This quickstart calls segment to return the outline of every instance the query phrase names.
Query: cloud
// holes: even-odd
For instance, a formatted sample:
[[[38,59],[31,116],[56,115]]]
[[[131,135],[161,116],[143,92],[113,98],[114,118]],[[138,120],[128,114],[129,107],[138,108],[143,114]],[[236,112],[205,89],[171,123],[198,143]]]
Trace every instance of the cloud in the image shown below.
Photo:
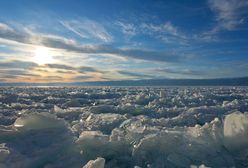
[[[60,23],[67,29],[76,34],[82,38],[91,39],[91,38],[95,38],[99,40],[101,40],[105,42],[110,42],[114,39],[113,38],[106,30],[102,25],[92,20],[86,19],[82,19],[80,20],[60,21]]]
[[[87,67],[83,66],[85,67],[80,67],[79,66],[78,71],[82,73],[89,72],[97,72],[102,73],[103,71],[98,70],[92,67]]]
[[[0,74],[1,78],[16,79],[23,77],[41,77],[40,75],[36,74],[35,74],[31,71],[33,68],[38,66],[39,65],[32,62],[24,61],[13,60],[13,61],[4,62],[0,62]]]
[[[14,60],[12,61],[4,62],[0,62],[0,68],[8,68],[23,69],[32,69],[30,68],[35,67],[39,65],[37,64],[32,62],[22,61]]]
[[[46,64],[43,66],[50,68],[58,69],[69,70],[77,70],[75,69],[77,68],[73,67],[67,65],[61,64]]]
[[[152,61],[165,62],[179,62],[184,58],[182,57],[184,56],[169,52],[161,52],[145,50],[131,49],[124,49],[122,50],[117,50],[116,49],[115,54],[128,58],[132,58],[136,59]]]
[[[17,75],[12,75],[4,74],[2,75],[1,75],[0,79],[6,79],[4,80],[9,79],[17,79],[21,77]]]
[[[187,43],[185,42],[191,38],[185,35],[185,34],[178,30],[178,28],[169,21],[166,22],[162,24],[156,24],[149,22],[144,22],[133,24],[135,23],[130,23],[118,21],[116,21],[115,24],[121,28],[121,32],[127,36],[132,37],[136,35],[147,35],[161,40],[166,43],[178,43],[182,44]]]
[[[26,44],[41,45],[47,47],[59,49],[63,49],[69,51],[80,53],[93,54],[110,54],[113,56],[143,60],[147,61],[168,62],[178,62],[185,58],[185,56],[183,55],[178,54],[169,52],[165,52],[161,51],[162,52],[148,50],[136,49],[124,49],[114,48],[109,46],[95,45],[82,45],[71,39],[64,38],[59,36],[30,33],[31,32],[22,32],[17,30],[13,31],[15,32],[3,29],[5,30],[2,30],[0,26],[0,38],[7,39],[5,40],[10,40],[21,43]]]
[[[92,78],[91,76],[76,76],[72,79],[77,81],[86,80]]]
[[[7,69],[1,70],[0,68],[0,74],[1,78],[16,79],[17,79],[21,77],[41,77],[41,76],[37,74],[33,74],[31,73],[27,70],[19,70]]]
[[[63,77],[57,76],[44,76],[46,77],[42,77],[47,79],[50,80],[58,80],[63,79]]]
[[[116,24],[117,25],[121,28],[122,33],[131,37],[135,35],[136,35],[136,28],[134,24],[121,22],[122,21],[117,21]]]
[[[156,37],[156,38],[160,39],[165,42],[167,43],[171,43],[186,44],[188,40],[192,39],[185,34],[178,30],[178,28],[170,22],[168,20],[166,23],[162,24],[142,23],[140,26],[140,31],[141,29],[144,34],[149,34]]]
[[[88,72],[103,73],[103,71],[98,70],[92,67],[86,67],[88,66],[80,67],[73,67],[68,65],[62,64],[51,64],[39,65],[35,63],[31,62],[14,60],[12,61],[4,62],[0,62],[0,72],[1,78],[8,78],[15,79],[19,77],[41,77],[40,75],[34,74],[32,73],[35,72],[41,72],[45,74],[49,74],[51,72],[46,69],[41,69],[44,68],[57,69],[59,70],[55,72],[57,73],[68,73],[69,70],[70,72],[70,74],[77,73],[84,73]],[[55,80],[60,79],[62,79],[62,77],[56,77],[56,79],[53,75],[52,77],[48,76],[42,76],[42,78],[47,79]]]
[[[11,81],[14,80],[23,80],[31,82],[42,82],[47,81],[49,82],[57,80],[61,81],[74,80],[85,80],[91,78],[93,79],[94,77],[99,75],[99,73],[103,74],[103,71],[98,70],[92,67],[86,67],[88,66],[80,67],[73,67],[68,65],[62,64],[51,64],[39,65],[32,62],[29,62],[13,60],[13,61],[4,62],[0,62],[0,76],[1,80]],[[50,69],[58,69],[57,71],[49,70]],[[82,75],[74,76],[77,74],[81,74]],[[63,76],[66,74],[68,76]],[[42,75],[39,74],[42,73]]]
[[[161,72],[173,74],[186,75],[191,75],[198,76],[205,75],[205,72],[196,70],[184,69],[180,69],[176,70],[176,69],[163,68],[159,68],[154,70],[156,72]]]
[[[143,31],[154,32],[163,33],[176,36],[179,36],[179,31],[178,33],[177,27],[176,27],[169,22],[167,22],[164,24],[156,25],[152,24],[142,23],[140,27],[143,28]]]
[[[0,23],[0,38],[1,38],[14,41],[17,42],[21,42],[21,43],[25,41],[28,41],[29,36],[26,36],[26,34],[19,31],[15,30],[11,27],[10,26],[3,23]]]
[[[248,1],[246,0],[208,0],[208,4],[211,10],[215,13],[216,17],[217,18],[215,18],[218,23],[217,27],[212,31],[217,31],[221,29],[228,30],[232,30],[243,23],[245,18],[243,16],[246,12],[247,14]]]
[[[155,77],[152,75],[143,74],[132,72],[126,71],[122,71],[121,70],[117,71],[117,72],[122,75],[134,77],[143,78],[150,78],[148,79],[153,78]]]
[[[66,71],[62,70],[59,70],[55,71],[56,73],[65,74],[75,74],[75,71]]]
[[[95,68],[87,66],[73,67],[68,65],[62,64],[45,64],[44,67],[52,68],[55,69],[66,70],[75,71],[79,73],[92,72],[103,73],[103,71],[101,71]],[[63,71],[59,71],[59,73],[66,73]]]
[[[2,23],[0,23],[0,30],[4,32],[4,31],[7,32],[13,32],[14,30],[6,24]]]

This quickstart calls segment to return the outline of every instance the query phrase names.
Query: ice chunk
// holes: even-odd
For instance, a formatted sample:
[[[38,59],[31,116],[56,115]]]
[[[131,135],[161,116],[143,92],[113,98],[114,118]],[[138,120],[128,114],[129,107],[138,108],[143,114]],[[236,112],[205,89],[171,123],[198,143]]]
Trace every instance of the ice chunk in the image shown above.
[[[172,153],[168,155],[167,160],[172,163],[176,166],[183,167],[186,165],[189,165],[190,164],[190,160],[182,154]]]
[[[88,158],[86,159],[91,159],[96,157],[100,155],[97,154],[102,154],[104,153],[106,149],[106,145],[108,144],[109,137],[106,135],[102,134],[102,132],[98,131],[83,131],[76,142],[76,145],[77,143],[79,149],[81,149],[84,156]]]
[[[188,167],[193,164],[199,165],[205,163],[203,164],[208,165],[211,167],[230,167],[234,166],[234,162],[232,157],[226,149],[222,147],[221,137],[223,137],[221,131],[222,131],[221,122],[217,119],[211,123],[203,125],[205,126],[187,127],[183,128],[177,127],[159,132],[155,134],[149,134],[140,140],[139,144],[134,148],[133,155],[137,164],[144,166],[148,163],[153,167]]]
[[[102,158],[99,157],[95,160],[91,160],[82,168],[104,168],[105,160],[106,159]]]
[[[226,116],[225,120],[224,125],[225,146],[231,151],[235,151],[240,150],[247,148],[248,148],[248,114],[246,113],[234,112],[236,113],[232,113]]]
[[[34,113],[30,114],[26,114],[22,116],[17,119],[12,130],[4,129],[5,135],[3,138],[0,135],[0,140],[3,139],[9,148],[5,149],[1,149],[0,156],[2,159],[6,155],[8,158],[4,160],[4,165],[11,168],[20,167],[77,167],[82,166],[83,158],[78,158],[82,156],[80,156],[79,150],[75,148],[73,136],[66,124],[61,120],[50,114],[44,113]],[[62,158],[67,158],[65,162],[61,162]]]
[[[89,111],[96,114],[99,113],[97,114],[102,113],[115,113],[116,112],[116,108],[112,105],[96,105],[98,106],[94,106],[90,107]]]
[[[94,114],[92,113],[87,116],[87,117],[82,118],[82,122],[77,124],[77,126],[72,127],[74,128],[78,131],[83,130],[90,130],[94,131],[95,130],[99,130],[106,134],[110,134],[112,130],[120,125],[126,118],[124,115],[110,113],[98,114]]]
[[[202,164],[198,166],[194,165],[191,165],[190,168],[211,168],[207,166],[206,166],[203,164]]]
[[[82,150],[81,152],[84,158],[89,159],[93,159],[99,156],[101,156],[105,158],[108,158],[108,162],[106,164],[110,167],[120,167],[117,165],[125,163],[127,165],[129,165],[131,155],[131,151],[127,145],[122,141],[109,141],[109,136],[105,135],[98,131],[84,131],[76,142],[77,144],[77,148]]]
[[[102,134],[102,132],[98,131],[83,131],[79,137],[80,138],[76,141],[79,143],[80,143],[87,140],[91,140],[91,141],[95,140],[99,140],[103,142],[105,141],[109,141],[107,140],[109,139],[107,135]]]
[[[64,112],[64,109],[61,108],[55,105],[54,106],[54,111],[55,113],[59,113]]]
[[[65,123],[63,121],[56,118],[52,115],[48,113],[32,113],[30,114],[26,114],[18,118],[17,119],[14,124],[15,127],[22,130],[36,130],[50,128],[58,128],[62,127],[63,128]]]

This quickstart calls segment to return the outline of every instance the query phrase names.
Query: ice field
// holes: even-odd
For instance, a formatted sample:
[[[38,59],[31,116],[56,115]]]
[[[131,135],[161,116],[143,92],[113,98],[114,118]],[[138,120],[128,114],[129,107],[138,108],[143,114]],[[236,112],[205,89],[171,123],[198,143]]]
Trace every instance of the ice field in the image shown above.
[[[177,168],[183,167],[187,168],[202,168],[206,167],[221,168],[248,168],[248,87],[242,87],[124,87],[15,87],[1,87],[0,92],[0,168],[104,168],[162,168],[166,167]]]

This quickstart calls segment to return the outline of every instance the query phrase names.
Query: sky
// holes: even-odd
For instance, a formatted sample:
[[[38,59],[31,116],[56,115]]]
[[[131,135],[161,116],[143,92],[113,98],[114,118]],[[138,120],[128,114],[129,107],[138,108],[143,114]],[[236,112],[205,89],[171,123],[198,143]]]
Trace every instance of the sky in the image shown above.
[[[104,0],[44,0],[40,1],[34,0],[1,0],[0,5],[0,82],[24,82],[39,83],[62,82],[105,81],[173,78],[171,79],[195,79],[241,77],[248,76],[248,0],[161,0]]]

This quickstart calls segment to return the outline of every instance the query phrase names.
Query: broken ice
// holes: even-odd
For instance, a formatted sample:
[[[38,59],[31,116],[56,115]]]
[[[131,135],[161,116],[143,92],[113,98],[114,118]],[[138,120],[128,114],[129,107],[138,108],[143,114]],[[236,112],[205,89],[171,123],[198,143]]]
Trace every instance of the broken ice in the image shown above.
[[[25,88],[0,88],[0,168],[31,168],[35,167],[56,168],[66,167],[79,168],[111,168],[115,167],[126,168],[138,168],[189,167],[193,168],[214,167],[231,167],[244,168],[248,167],[248,89],[244,87],[200,87],[196,88],[174,87],[162,88],[154,87],[126,88],[122,87],[90,88],[77,87]]]

